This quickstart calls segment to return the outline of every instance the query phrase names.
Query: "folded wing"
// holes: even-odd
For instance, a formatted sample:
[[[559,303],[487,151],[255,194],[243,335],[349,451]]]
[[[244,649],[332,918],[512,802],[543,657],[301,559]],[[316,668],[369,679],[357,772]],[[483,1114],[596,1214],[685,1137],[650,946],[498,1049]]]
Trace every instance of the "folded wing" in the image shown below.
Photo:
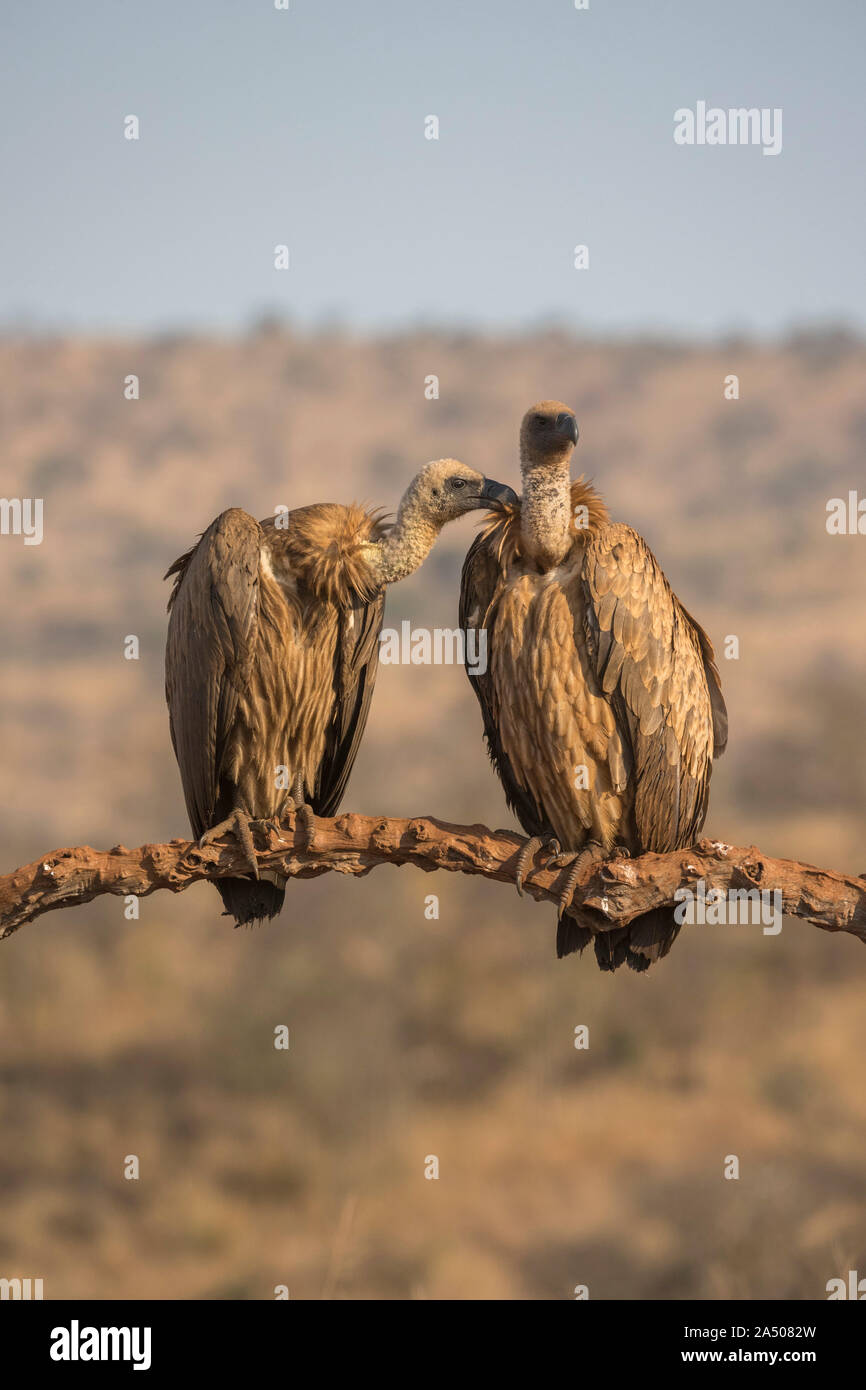
[[[166,696],[169,708],[171,736],[180,770],[189,819],[195,835],[200,836],[213,822],[221,771],[241,692],[247,687],[256,646],[259,560],[262,533],[258,522],[238,508],[223,512],[203,534],[196,547],[176,561],[167,574],[177,576],[169,605],[170,617],[166,656]]]

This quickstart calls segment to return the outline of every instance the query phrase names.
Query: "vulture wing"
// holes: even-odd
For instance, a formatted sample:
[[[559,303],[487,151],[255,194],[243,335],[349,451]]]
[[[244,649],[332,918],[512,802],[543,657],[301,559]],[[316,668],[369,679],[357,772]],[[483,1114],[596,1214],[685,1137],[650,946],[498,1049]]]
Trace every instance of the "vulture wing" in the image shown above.
[[[459,607],[459,623],[462,630],[492,628],[502,581],[502,572],[497,552],[498,525],[477,537],[468,551],[462,570]],[[538,835],[549,832],[550,828],[543,813],[528,790],[519,783],[499,737],[493,684],[489,666],[490,657],[488,632],[487,668],[484,673],[472,673],[467,666],[466,673],[481,706],[486,741],[490,758],[502,784],[508,805],[528,835]]]
[[[166,654],[166,696],[169,708],[171,736],[180,770],[189,818],[195,834],[200,835],[213,823],[223,759],[237,708],[239,692],[247,683],[255,649],[258,605],[258,571],[262,533],[258,522],[238,508],[223,512],[203,534],[198,544],[172,566],[167,575],[177,575],[169,604],[170,618]]]
[[[623,740],[632,751],[635,786],[634,812],[637,832],[643,849],[662,852],[689,844],[700,829],[706,814],[712,759],[723,751],[727,740],[727,716],[712,646],[706,634],[677,600],[647,545],[629,526],[614,523],[589,536],[579,578],[585,601],[586,638],[602,688],[610,696]]]
[[[311,800],[317,815],[328,816],[336,813],[354,763],[366,725],[379,662],[379,637],[384,613],[385,595],[383,591],[368,601],[356,597],[351,607],[341,612],[338,643],[335,657],[333,713],[316,787]]]

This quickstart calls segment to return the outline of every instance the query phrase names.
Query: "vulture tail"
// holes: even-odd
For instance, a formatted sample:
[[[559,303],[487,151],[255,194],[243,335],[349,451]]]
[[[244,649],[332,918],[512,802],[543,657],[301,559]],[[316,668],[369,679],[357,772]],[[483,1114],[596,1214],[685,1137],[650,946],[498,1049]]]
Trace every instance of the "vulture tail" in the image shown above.
[[[663,907],[651,911],[634,920],[628,928],[627,961],[631,968],[639,972],[645,971],[651,964],[667,955],[680,931],[680,927],[675,918],[675,908]]]
[[[599,968],[604,971],[613,971],[626,962],[630,968],[639,973],[646,971],[653,963],[668,954],[681,928],[675,919],[675,908],[663,907],[651,911],[638,917],[626,927],[597,934],[594,940],[594,947]]]
[[[560,959],[574,952],[582,952],[591,941],[593,937],[593,932],[591,928],[582,924],[580,919],[566,912],[560,919],[557,928],[556,944],[557,956]]]
[[[599,969],[605,972],[613,971],[625,964],[638,973],[646,971],[651,964],[668,954],[680,930],[674,916],[675,908],[663,907],[644,914],[625,927],[604,931],[585,925],[581,919],[566,912],[558,923],[556,943],[558,959],[576,952],[582,953],[586,946],[592,943]]]
[[[285,888],[263,878],[257,880],[249,878],[225,878],[217,881],[215,885],[221,896],[227,915],[234,917],[236,926],[254,925],[272,919],[280,913],[284,902]]]
[[[628,952],[628,939],[631,927],[627,927],[595,933],[593,944],[599,969],[606,972],[616,970],[625,962]]]

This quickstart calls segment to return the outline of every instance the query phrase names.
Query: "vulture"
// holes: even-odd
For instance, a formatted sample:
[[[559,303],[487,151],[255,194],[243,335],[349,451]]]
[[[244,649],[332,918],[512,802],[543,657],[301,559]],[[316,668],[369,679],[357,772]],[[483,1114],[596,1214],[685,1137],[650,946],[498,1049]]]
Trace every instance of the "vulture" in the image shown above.
[[[523,497],[490,516],[467,554],[461,576],[460,627],[486,631],[487,669],[468,675],[481,708],[488,751],[510,806],[529,837],[518,864],[518,892],[528,864],[541,848],[551,855],[550,864],[570,870],[561,896],[557,936],[558,957],[582,950],[592,940],[600,969],[613,970],[625,962],[638,972],[667,954],[679,930],[672,906],[654,910],[613,931],[598,931],[590,913],[567,910],[574,887],[600,859],[689,847],[705,822],[713,758],[725,751],[728,719],[710,639],[675,596],[648,545],[629,525],[612,521],[600,496],[588,482],[570,480],[570,460],[579,435],[574,412],[558,401],[542,401],[527,411],[519,431]]]
[[[410,575],[422,564],[445,523],[475,509],[488,509],[517,498],[514,492],[457,461],[445,458],[422,467],[404,494],[393,526],[386,526],[380,513],[355,505],[319,504],[299,508],[259,522],[238,508],[225,510],[165,575],[174,579],[170,600],[165,675],[171,735],[193,833],[202,845],[231,830],[245,852],[251,876],[220,879],[216,884],[228,914],[241,926],[274,917],[283,906],[285,878],[257,868],[250,822],[278,820],[285,810],[296,809],[310,843],[313,814],[332,815],[338,808],[363,735],[376,676],[386,586]]]

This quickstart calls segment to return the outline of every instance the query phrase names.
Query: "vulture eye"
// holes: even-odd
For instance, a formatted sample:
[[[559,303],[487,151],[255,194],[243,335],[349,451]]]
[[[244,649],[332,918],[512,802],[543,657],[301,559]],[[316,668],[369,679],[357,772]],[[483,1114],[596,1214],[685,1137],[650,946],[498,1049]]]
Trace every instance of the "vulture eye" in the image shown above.
[[[451,479],[451,486],[455,489],[463,488],[466,484],[466,480],[461,478],[456,477]]]

